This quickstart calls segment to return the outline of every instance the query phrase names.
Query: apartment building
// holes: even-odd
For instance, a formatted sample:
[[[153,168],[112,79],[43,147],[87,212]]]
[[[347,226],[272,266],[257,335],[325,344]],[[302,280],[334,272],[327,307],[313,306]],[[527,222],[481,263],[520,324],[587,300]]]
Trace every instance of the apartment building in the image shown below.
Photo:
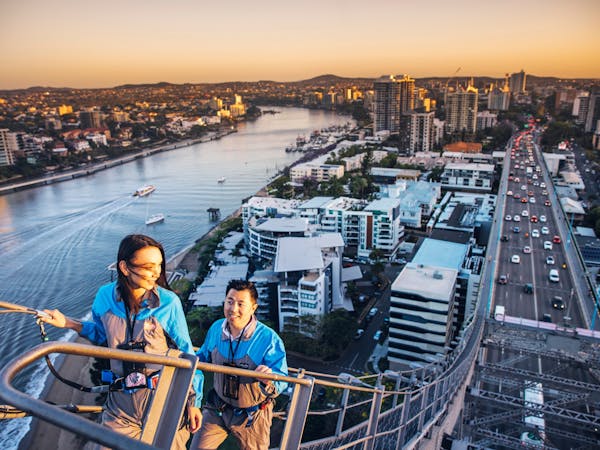
[[[447,132],[452,133],[460,133],[464,131],[469,134],[474,134],[477,129],[478,93],[479,90],[470,85],[465,89],[461,87],[456,92],[448,92],[446,95],[446,121],[445,121]]]
[[[382,198],[369,203],[364,209],[359,216],[359,244],[357,250],[357,257],[362,260],[368,260],[373,249],[380,249],[386,257],[393,257],[398,249],[401,239],[404,235],[404,228],[400,223],[400,199]]]
[[[0,129],[0,166],[11,166],[15,164],[15,155],[14,157],[12,138],[13,133],[10,133],[9,129]]]
[[[411,263],[406,265],[392,284],[390,300],[390,318],[388,358],[391,370],[406,370],[412,363],[426,363],[443,359],[449,349],[452,338],[453,311],[456,289],[457,270],[434,266]]]
[[[455,190],[480,191],[489,192],[492,190],[492,186],[494,175],[494,164],[467,163],[447,163],[441,177],[442,189]]]
[[[383,130],[387,130],[391,133],[398,133],[401,127],[402,116],[410,113],[414,108],[415,97],[414,80],[407,75],[400,77],[390,75],[381,77],[374,82],[374,101],[373,105],[374,121],[374,132],[378,132]]]
[[[434,115],[433,111],[420,113],[415,112],[410,115],[410,126],[409,145],[410,153],[413,154],[416,152],[427,152],[433,149],[433,147],[435,140]]]
[[[336,165],[312,163],[305,163],[303,164],[298,164],[290,169],[290,181],[294,183],[302,183],[304,180],[309,179],[318,182],[328,181],[333,178],[342,178],[344,175],[344,165]]]
[[[279,323],[279,331],[289,328],[304,333],[310,334],[311,330],[302,329],[301,317],[307,315],[322,317],[334,309],[343,307],[342,260],[344,242],[340,233],[326,233],[318,236],[304,237],[284,237],[279,240],[273,271],[278,275],[279,281],[277,295],[278,299]]]

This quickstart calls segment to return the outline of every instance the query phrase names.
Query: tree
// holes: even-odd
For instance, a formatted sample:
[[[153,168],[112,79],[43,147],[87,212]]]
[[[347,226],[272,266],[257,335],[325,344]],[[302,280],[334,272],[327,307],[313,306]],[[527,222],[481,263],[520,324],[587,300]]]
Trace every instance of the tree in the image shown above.
[[[361,173],[364,177],[368,177],[370,174],[370,170],[372,166],[373,162],[373,156],[372,149],[368,148],[364,155],[364,156],[361,163]]]
[[[303,182],[303,194],[305,198],[311,198],[315,196],[318,188],[318,185],[316,181],[310,178],[306,178]]]
[[[361,199],[365,197],[366,190],[368,186],[368,181],[364,177],[356,176],[351,179],[350,185],[350,190],[353,197]]]
[[[326,191],[327,195],[334,197],[338,197],[343,195],[345,193],[343,184],[341,180],[336,177],[332,177],[330,180]]]

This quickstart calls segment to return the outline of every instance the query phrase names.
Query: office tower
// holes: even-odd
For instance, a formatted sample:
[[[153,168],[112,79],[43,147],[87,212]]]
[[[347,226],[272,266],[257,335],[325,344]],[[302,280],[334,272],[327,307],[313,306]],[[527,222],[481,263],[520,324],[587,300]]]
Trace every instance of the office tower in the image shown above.
[[[80,126],[81,129],[96,128],[102,128],[102,115],[101,111],[93,108],[87,109],[79,112]]]
[[[511,93],[516,94],[524,93],[526,90],[526,73],[522,70],[520,72],[511,74],[510,79],[509,85]]]
[[[453,92],[448,92],[446,98],[446,128],[449,133],[462,132],[473,134],[476,132],[476,125],[478,105],[478,90],[470,84],[466,89],[459,87],[457,91]]]
[[[411,153],[420,152],[427,152],[432,149],[434,141],[434,112],[426,112],[422,113],[411,113],[410,130],[410,134],[409,145]]]
[[[414,80],[407,75],[399,79],[391,75],[381,77],[374,82],[374,132],[385,130],[395,133],[399,132],[403,121],[408,123],[408,118],[402,120],[402,115],[408,115],[414,108],[415,95],[414,92]]]

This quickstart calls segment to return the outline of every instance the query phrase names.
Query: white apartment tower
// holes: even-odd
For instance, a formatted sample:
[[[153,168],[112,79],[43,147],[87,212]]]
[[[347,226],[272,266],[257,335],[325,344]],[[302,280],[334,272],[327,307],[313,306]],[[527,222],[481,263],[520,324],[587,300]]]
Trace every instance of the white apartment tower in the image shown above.
[[[426,112],[422,113],[411,113],[410,131],[409,144],[411,153],[420,152],[429,152],[433,147],[435,131],[434,130],[434,112]]]

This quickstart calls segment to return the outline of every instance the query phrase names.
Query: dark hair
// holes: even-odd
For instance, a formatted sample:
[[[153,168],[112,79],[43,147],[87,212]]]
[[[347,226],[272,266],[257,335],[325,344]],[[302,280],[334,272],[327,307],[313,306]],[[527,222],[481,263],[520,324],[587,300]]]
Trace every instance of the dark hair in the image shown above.
[[[239,279],[233,279],[235,280],[230,280],[226,288],[225,296],[229,293],[230,289],[233,289],[237,291],[242,291],[246,290],[250,293],[251,299],[254,304],[258,304],[258,293],[255,286],[253,282],[245,280]]]
[[[120,243],[117,256],[117,288],[122,297],[129,302],[131,299],[131,289],[127,281],[127,277],[123,273],[120,268],[118,263],[122,260],[129,264],[135,253],[139,250],[146,247],[154,247],[158,248],[162,256],[161,273],[156,282],[157,285],[170,290],[166,277],[166,270],[165,253],[163,247],[159,242],[148,236],[139,234],[132,234],[126,236]]]

